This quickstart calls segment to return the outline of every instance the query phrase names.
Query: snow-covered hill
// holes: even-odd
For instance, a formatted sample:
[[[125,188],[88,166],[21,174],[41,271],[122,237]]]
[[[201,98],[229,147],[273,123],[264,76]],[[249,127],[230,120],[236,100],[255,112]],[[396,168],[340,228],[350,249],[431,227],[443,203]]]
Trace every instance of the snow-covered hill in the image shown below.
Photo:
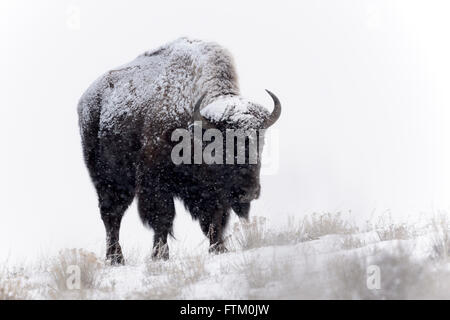
[[[102,262],[103,253],[96,254],[82,249],[69,249],[61,251],[57,256],[37,261],[31,265],[21,266],[4,264],[0,272],[0,299],[233,299],[403,299],[426,298],[450,299],[450,220],[443,214],[418,225],[394,223],[388,219],[381,219],[376,223],[358,228],[345,220],[339,215],[324,214],[311,216],[301,221],[290,220],[286,227],[276,230],[270,229],[264,218],[253,218],[250,222],[237,224],[233,227],[227,241],[230,252],[220,255],[208,255],[206,242],[194,250],[184,250],[182,244],[171,248],[171,259],[167,261],[152,261],[137,251],[127,255],[127,266],[111,267]],[[76,288],[73,265],[80,271],[80,289]]]

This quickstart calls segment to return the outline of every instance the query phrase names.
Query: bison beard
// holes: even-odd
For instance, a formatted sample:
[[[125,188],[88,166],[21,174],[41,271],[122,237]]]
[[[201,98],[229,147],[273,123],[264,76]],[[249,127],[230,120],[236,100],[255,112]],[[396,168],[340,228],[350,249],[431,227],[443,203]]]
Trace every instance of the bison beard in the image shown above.
[[[217,44],[181,38],[154,51],[145,53],[126,65],[108,72],[95,81],[81,97],[78,107],[80,128],[84,157],[90,175],[97,192],[101,217],[105,226],[107,238],[107,259],[113,264],[123,264],[124,260],[119,241],[120,224],[125,210],[137,196],[139,214],[143,222],[154,230],[153,258],[169,259],[167,239],[172,230],[175,213],[174,198],[180,199],[193,217],[199,221],[202,231],[210,240],[210,251],[217,253],[224,252],[223,235],[231,209],[240,217],[248,218],[251,201],[259,196],[260,187],[259,183],[260,161],[256,164],[185,164],[175,165],[171,160],[171,151],[174,145],[170,138],[171,133],[178,128],[190,128],[194,121],[202,121],[205,128],[213,127],[223,132],[227,129],[266,129],[280,117],[281,107],[277,97],[269,92],[275,103],[274,111],[270,113],[262,106],[243,99],[240,95],[232,59],[228,52]]]

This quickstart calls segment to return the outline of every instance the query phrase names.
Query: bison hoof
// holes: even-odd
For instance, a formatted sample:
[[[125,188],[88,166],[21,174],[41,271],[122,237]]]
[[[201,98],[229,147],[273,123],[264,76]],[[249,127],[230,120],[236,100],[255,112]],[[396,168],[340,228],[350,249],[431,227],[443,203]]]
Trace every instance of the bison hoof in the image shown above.
[[[123,256],[120,252],[120,254],[113,254],[107,255],[107,261],[113,266],[118,266],[126,264]]]
[[[166,245],[159,248],[155,248],[152,253],[152,260],[154,261],[163,260],[165,261],[169,259],[169,251],[167,245]]]
[[[220,254],[228,252],[228,250],[223,243],[218,243],[210,246],[209,251],[210,253],[215,254]]]

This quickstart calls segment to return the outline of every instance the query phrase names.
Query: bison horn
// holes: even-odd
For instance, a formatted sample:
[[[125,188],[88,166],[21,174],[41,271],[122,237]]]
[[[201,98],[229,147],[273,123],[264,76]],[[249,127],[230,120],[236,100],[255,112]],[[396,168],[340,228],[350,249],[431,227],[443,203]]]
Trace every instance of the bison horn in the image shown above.
[[[195,105],[193,113],[193,122],[200,121],[202,122],[202,127],[205,129],[212,128],[213,126],[210,122],[201,115],[200,111],[200,107],[206,95],[206,93],[199,98],[199,99]]]
[[[279,100],[276,96],[275,94],[268,90],[266,90],[269,95],[270,95],[274,102],[274,107],[272,112],[269,117],[265,120],[263,124],[263,128],[267,129],[268,128],[274,124],[279,118],[281,114],[281,105]]]

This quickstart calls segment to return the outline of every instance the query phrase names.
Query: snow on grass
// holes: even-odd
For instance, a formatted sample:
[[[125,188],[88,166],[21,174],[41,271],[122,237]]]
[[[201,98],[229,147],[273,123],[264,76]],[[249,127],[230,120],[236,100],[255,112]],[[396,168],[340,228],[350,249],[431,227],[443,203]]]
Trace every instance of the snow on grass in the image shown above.
[[[421,224],[393,222],[390,217],[383,217],[361,229],[341,214],[313,214],[302,220],[290,219],[284,228],[272,228],[265,218],[257,217],[231,226],[227,242],[231,252],[220,255],[210,255],[204,247],[188,251],[179,246],[171,249],[171,258],[167,261],[154,261],[136,249],[125,252],[127,266],[113,267],[105,264],[101,255],[81,249],[63,250],[53,258],[41,259],[32,265],[12,266],[5,262],[0,270],[0,299],[432,299],[450,299],[450,293],[450,223],[447,215],[438,215]],[[70,267],[76,265],[80,271],[80,289],[73,289]],[[368,286],[373,270],[379,270],[379,288]]]
[[[0,269],[0,300],[10,300],[25,299],[29,298],[27,290],[30,286],[25,283],[27,277],[19,276],[22,272],[22,268],[16,268],[18,269],[13,271],[6,269],[8,268],[4,267]]]
[[[58,299],[65,298],[71,299],[78,298],[88,298],[92,290],[102,290],[100,285],[103,277],[105,265],[94,253],[81,249],[68,249],[60,251],[47,268],[51,281],[49,294],[53,297]],[[74,283],[75,279],[70,276],[79,271],[79,284]],[[77,290],[72,290],[74,288]]]
[[[432,244],[434,252],[434,257],[440,258],[448,261],[450,254],[450,220],[448,216],[444,214],[440,214],[432,218],[430,225],[431,227],[433,236],[432,239]]]

